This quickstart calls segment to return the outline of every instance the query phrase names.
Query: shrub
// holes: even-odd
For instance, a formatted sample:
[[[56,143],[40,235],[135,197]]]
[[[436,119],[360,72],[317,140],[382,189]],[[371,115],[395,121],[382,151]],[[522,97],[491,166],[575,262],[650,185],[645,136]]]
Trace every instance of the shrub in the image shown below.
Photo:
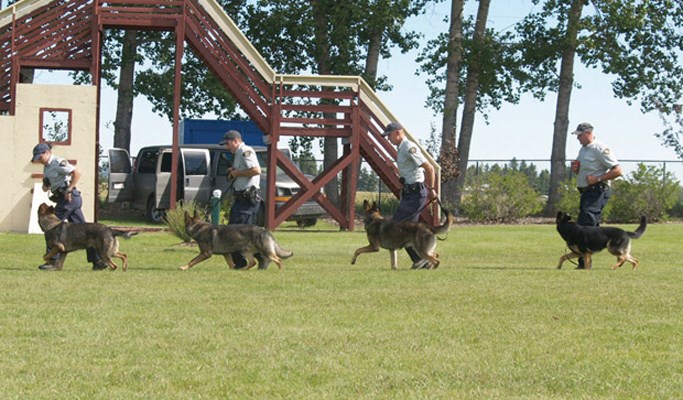
[[[187,243],[192,241],[191,237],[185,232],[184,212],[186,211],[191,214],[194,214],[195,210],[199,211],[201,215],[205,211],[193,202],[185,203],[178,201],[174,209],[171,209],[166,212],[165,219],[166,224],[171,232],[173,234]]]
[[[471,220],[481,222],[513,222],[541,211],[543,204],[543,200],[538,192],[532,188],[526,175],[518,171],[509,170],[492,172],[483,177],[477,177],[472,180],[473,184],[463,197],[462,204],[463,213]]]
[[[614,182],[612,197],[608,203],[611,208],[609,215],[609,222],[637,222],[642,214],[651,221],[667,220],[669,212],[676,204],[680,194],[679,182],[674,178],[673,174],[655,166],[646,166],[641,163],[636,171],[632,172],[629,176]]]
[[[576,177],[574,176],[562,182],[558,189],[559,193],[559,200],[557,204],[557,210],[562,211],[576,218],[578,217],[580,202],[580,194],[578,190],[577,191]]]

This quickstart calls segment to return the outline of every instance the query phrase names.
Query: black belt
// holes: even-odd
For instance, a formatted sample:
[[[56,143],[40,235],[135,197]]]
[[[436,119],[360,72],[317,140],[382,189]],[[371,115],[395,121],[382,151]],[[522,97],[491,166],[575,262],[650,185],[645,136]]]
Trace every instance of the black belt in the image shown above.
[[[579,187],[577,188],[580,193],[584,193],[591,190],[603,190],[607,189],[608,185],[604,182],[600,182],[586,187]]]

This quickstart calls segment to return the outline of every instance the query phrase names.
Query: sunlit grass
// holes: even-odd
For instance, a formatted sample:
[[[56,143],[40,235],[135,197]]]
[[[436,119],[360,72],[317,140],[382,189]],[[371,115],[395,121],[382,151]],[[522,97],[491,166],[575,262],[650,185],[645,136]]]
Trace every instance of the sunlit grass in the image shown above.
[[[222,257],[214,257],[183,273],[177,269],[198,252],[166,232],[143,233],[120,244],[130,258],[129,272],[91,272],[83,251],[69,255],[63,272],[42,272],[37,269],[45,245],[41,235],[0,234],[2,261],[0,285],[0,390],[5,398],[308,398],[312,399],[483,398],[585,399],[677,398],[683,391],[683,338],[680,241],[683,225],[650,225],[643,237],[633,243],[633,255],[642,261],[639,269],[608,270],[614,259],[604,252],[594,258],[594,271],[576,271],[570,263],[559,271],[554,268],[565,247],[552,226],[456,226],[438,248],[443,263],[437,271],[410,271],[408,257],[401,252],[398,271],[390,271],[388,252],[361,255],[355,267],[349,264],[354,250],[367,244],[364,232],[339,232],[332,228],[300,231],[292,226],[273,233],[281,244],[295,253],[280,272],[273,264],[267,271],[229,271]]]

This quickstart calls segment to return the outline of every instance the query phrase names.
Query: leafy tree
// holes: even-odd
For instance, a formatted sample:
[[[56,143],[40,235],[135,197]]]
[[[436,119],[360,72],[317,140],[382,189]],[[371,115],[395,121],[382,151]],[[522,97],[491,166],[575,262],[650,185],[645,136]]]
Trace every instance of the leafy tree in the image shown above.
[[[486,29],[486,21],[488,13],[488,1],[480,2],[476,20],[462,18],[461,0],[452,0],[451,25],[449,34],[441,33],[434,39],[429,41],[416,60],[421,64],[419,73],[426,75],[430,93],[426,104],[437,113],[443,113],[442,144],[440,161],[449,157],[451,161],[444,163],[448,168],[455,162],[449,173],[444,173],[444,179],[456,180],[444,186],[444,196],[458,203],[466,181],[475,113],[480,112],[487,120],[487,110],[491,107],[498,109],[504,101],[515,103],[519,101],[519,86],[517,79],[525,77],[516,75],[515,68],[517,64],[515,49],[510,43],[512,39],[512,33],[498,33],[490,29]],[[455,147],[456,117],[458,106],[462,102],[464,106],[460,135],[457,147]],[[452,146],[449,154],[443,146]]]
[[[400,1],[378,0],[365,0],[350,2],[339,2],[332,0],[259,0],[247,6],[245,33],[274,68],[281,73],[296,74],[306,73],[348,75],[363,75],[368,82],[382,89],[385,78],[376,76],[378,57],[388,58],[392,47],[396,46],[404,52],[417,46],[415,33],[401,30],[407,17],[420,13],[427,0]],[[338,159],[338,139],[325,137],[323,147],[325,168]],[[338,202],[338,189],[336,181],[326,186],[326,194],[334,202]]]
[[[524,62],[518,72],[528,77],[525,88],[542,100],[548,91],[558,91],[551,158],[551,178],[546,215],[554,214],[559,196],[559,187],[565,176],[566,166],[565,154],[568,125],[568,113],[572,89],[574,85],[573,72],[576,57],[588,67],[601,68],[604,73],[615,78],[612,84],[614,95],[629,102],[639,101],[643,112],[657,110],[668,115],[683,94],[683,67],[679,61],[680,54],[683,49],[683,36],[680,28],[683,24],[683,2],[667,0],[591,0],[591,12],[583,16],[584,7],[590,2],[584,0],[544,0],[541,12],[528,15],[517,27],[518,40],[521,57]],[[560,66],[559,77],[556,72],[558,62]],[[542,0],[534,0],[535,5]]]
[[[665,146],[673,149],[679,158],[683,159],[683,107],[679,103],[673,107],[673,113],[668,115],[664,109],[659,112],[662,121],[665,127],[664,131],[656,133],[655,134],[662,142]]]
[[[360,173],[358,179],[358,191],[375,192],[378,190],[378,186],[380,182],[378,175],[371,171],[369,171],[365,168],[361,168]]]
[[[102,55],[101,76],[112,87],[118,91],[117,112],[114,124],[115,130],[114,145],[118,147],[129,148],[131,135],[130,129],[133,111],[133,99],[138,95],[143,95],[152,103],[154,113],[173,121],[173,93],[175,54],[175,38],[173,32],[107,30],[105,34]],[[184,53],[182,73],[181,106],[180,112],[181,118],[200,117],[210,113],[222,118],[240,118],[240,114],[233,99],[204,64],[191,50],[187,49]],[[237,20],[244,6],[245,0],[219,0],[227,13]],[[91,78],[82,73],[75,74],[77,83],[89,82]]]

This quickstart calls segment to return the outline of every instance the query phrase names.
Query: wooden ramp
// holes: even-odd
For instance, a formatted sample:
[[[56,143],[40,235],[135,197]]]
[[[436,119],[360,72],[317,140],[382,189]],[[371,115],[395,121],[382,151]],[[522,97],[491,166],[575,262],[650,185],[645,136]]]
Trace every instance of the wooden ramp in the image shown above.
[[[185,44],[189,46],[215,75],[241,106],[245,112],[267,135],[270,143],[268,171],[275,171],[278,165],[301,186],[300,192],[278,209],[271,200],[266,206],[266,225],[274,229],[305,202],[313,198],[345,229],[353,230],[355,217],[355,191],[358,167],[362,157],[396,196],[400,193],[398,171],[394,163],[396,149],[380,134],[388,123],[397,119],[383,104],[377,95],[360,76],[306,76],[278,74],[272,69],[215,0],[75,0],[71,1],[23,0],[0,12],[0,111],[13,115],[16,83],[21,82],[21,68],[40,68],[89,71],[95,84],[99,84],[100,40],[105,28],[173,31],[176,35],[176,92],[174,110],[174,143],[177,147],[180,85],[180,65]],[[342,140],[343,153],[339,159],[311,180],[305,176],[277,147],[280,139],[289,136],[338,138]],[[334,204],[320,190],[340,173],[342,177],[340,204]],[[425,210],[422,217],[427,223],[438,222],[439,208],[435,205]],[[269,174],[267,199],[275,199],[275,174]],[[424,153],[434,166],[437,174],[437,192],[440,193],[440,167],[423,148]],[[407,136],[417,142],[406,129]]]

